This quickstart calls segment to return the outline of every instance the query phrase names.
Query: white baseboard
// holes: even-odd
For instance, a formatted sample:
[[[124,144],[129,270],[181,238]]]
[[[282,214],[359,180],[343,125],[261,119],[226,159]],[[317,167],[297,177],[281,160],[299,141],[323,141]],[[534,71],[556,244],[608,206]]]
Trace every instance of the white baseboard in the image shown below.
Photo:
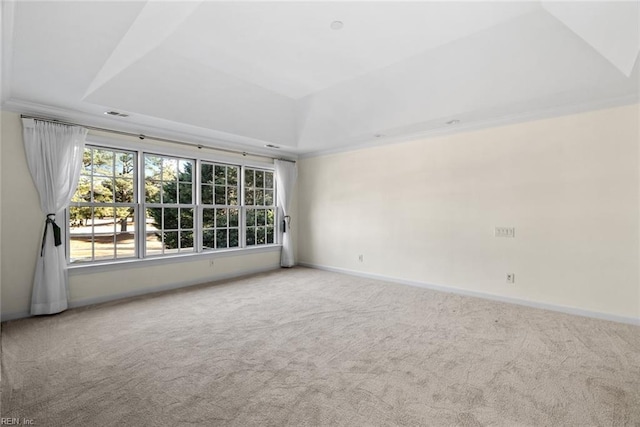
[[[213,278],[211,280],[195,279],[177,283],[173,283],[149,288],[140,289],[114,294],[71,301],[69,303],[69,308],[75,308],[107,302],[148,294],[193,286],[208,283],[213,283],[225,280],[243,277],[275,270],[280,269],[280,265],[274,265],[265,267],[220,275]],[[30,311],[7,313],[1,313],[1,322],[23,318],[31,317]]]
[[[30,312],[26,311],[22,311],[20,312],[6,313],[2,313],[0,316],[0,321],[2,322],[19,319],[29,317],[31,316]]]
[[[435,285],[423,282],[392,277],[376,274],[366,273],[354,270],[303,262],[298,262],[297,265],[316,269],[330,271],[355,276],[377,280],[385,281],[450,293],[481,298],[503,302],[531,307],[581,316],[640,326],[640,318],[636,318],[617,315],[552,304],[509,297],[493,294],[439,285]]]

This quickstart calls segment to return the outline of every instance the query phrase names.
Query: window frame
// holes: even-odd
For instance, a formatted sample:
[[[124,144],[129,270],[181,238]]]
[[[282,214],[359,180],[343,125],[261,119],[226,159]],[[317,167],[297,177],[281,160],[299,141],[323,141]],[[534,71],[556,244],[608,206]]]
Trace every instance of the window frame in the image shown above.
[[[246,237],[247,230],[246,219],[248,210],[251,209],[257,210],[261,209],[264,210],[273,209],[274,213],[274,222],[273,227],[274,229],[273,244],[279,244],[279,235],[278,231],[279,217],[278,218],[279,211],[277,204],[277,194],[275,174],[275,169],[271,169],[260,167],[247,166],[242,168],[242,184],[241,188],[242,198],[242,211],[243,225],[241,228],[242,240],[244,247],[259,247],[271,244],[270,243],[247,245],[247,235]],[[247,167],[255,171],[268,171],[273,173],[273,201],[272,205],[255,205],[255,192],[254,195],[254,203],[250,205],[245,204],[245,194],[246,186],[244,185],[245,181],[245,175]],[[254,185],[251,187],[254,191],[258,189],[254,180]],[[266,189],[265,184],[260,188]],[[257,224],[254,228],[259,228]],[[265,223],[265,227],[269,226]]]
[[[242,244],[242,238],[243,232],[242,221],[243,217],[242,210],[243,205],[242,201],[243,187],[242,182],[243,172],[246,166],[225,162],[215,162],[207,160],[200,160],[198,170],[199,175],[198,185],[199,189],[198,197],[199,203],[198,207],[199,215],[199,223],[202,239],[198,239],[200,246],[200,252],[209,253],[217,251],[233,249],[242,249],[247,247]],[[227,226],[223,228],[227,230],[227,248],[217,248],[217,237],[214,237],[216,247],[204,249],[204,234],[205,230],[204,223],[204,209],[213,209],[215,218],[218,209],[227,209]],[[231,205],[228,203],[226,190],[225,193],[225,205],[216,204],[215,196],[215,166],[234,167],[238,167],[237,180],[237,205]],[[212,204],[205,204],[202,195],[202,187],[207,184],[202,181],[202,163],[212,165],[212,176],[213,180],[212,187]],[[238,209],[238,246],[229,247],[230,233],[232,228],[237,228],[229,226],[229,211],[232,209]],[[207,230],[212,230],[215,236],[222,227],[217,227],[217,219],[215,219],[215,224],[213,228],[208,227]],[[229,186],[225,178],[225,191]]]
[[[70,202],[69,206],[65,209],[66,228],[65,233],[66,240],[65,251],[67,266],[94,264],[115,262],[130,261],[134,259],[139,259],[139,241],[137,237],[139,205],[134,201],[138,198],[138,187],[136,184],[138,153],[134,150],[116,147],[109,147],[87,144],[93,149],[132,154],[134,163],[133,170],[133,202],[115,202],[115,194],[112,202],[97,202],[94,200],[87,202]],[[73,235],[70,228],[70,208],[80,208],[86,207],[92,209],[106,209],[131,208],[134,210],[133,217],[135,226],[134,239],[134,247],[133,256],[118,258],[117,236],[125,233],[116,231],[117,226],[114,221],[114,230],[113,235],[114,243],[113,248],[114,254],[114,258],[108,259],[95,259],[95,236],[103,234],[96,234],[94,227],[92,225],[91,238],[92,236],[91,261],[79,261],[74,264],[71,260],[71,238]],[[91,191],[93,194],[94,182],[94,177],[111,178],[115,184],[116,175],[115,164],[116,161],[114,157],[113,162],[113,174],[109,176],[95,174],[92,167],[90,176],[90,183]],[[79,179],[86,175],[81,172]],[[114,193],[116,188],[114,184],[114,190]]]
[[[70,220],[69,209],[66,209],[66,260],[68,269],[72,275],[84,272],[105,271],[122,268],[134,268],[139,266],[191,261],[204,258],[210,259],[252,253],[279,251],[281,247],[277,226],[279,222],[275,183],[275,166],[272,161],[216,153],[214,149],[210,150],[198,150],[175,146],[151,144],[147,142],[130,142],[98,135],[88,135],[86,146],[115,150],[120,150],[134,153],[137,164],[134,180],[137,180],[134,203],[136,211],[136,252],[133,258],[103,260],[70,263]],[[194,166],[192,194],[194,206],[194,245],[193,252],[186,252],[152,255],[145,255],[146,224],[145,223],[146,211],[144,165],[145,155],[154,155],[192,160]],[[202,240],[203,232],[202,221],[201,176],[201,162],[239,166],[239,197],[238,201],[240,246],[210,250],[203,250]],[[245,168],[256,168],[274,172],[274,190],[275,232],[274,243],[247,247],[245,242],[244,175]],[[170,207],[180,207],[178,203]]]

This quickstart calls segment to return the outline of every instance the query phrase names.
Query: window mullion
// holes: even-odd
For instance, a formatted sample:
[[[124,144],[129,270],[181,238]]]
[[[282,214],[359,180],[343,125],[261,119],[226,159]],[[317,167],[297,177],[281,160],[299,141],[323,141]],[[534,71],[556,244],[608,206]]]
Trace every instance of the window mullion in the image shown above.
[[[246,166],[242,164],[241,168],[240,179],[240,187],[241,191],[239,203],[240,209],[239,208],[240,234],[240,248],[246,248],[246,217],[245,194],[245,172]]]
[[[193,180],[192,184],[194,188],[192,191],[194,207],[193,212],[193,243],[195,252],[199,253],[203,252],[202,238],[203,234],[201,216],[201,204],[202,202],[200,193],[201,189],[201,161],[199,158],[195,160],[193,175]]]
[[[137,217],[138,221],[138,226],[136,227],[137,243],[136,254],[139,259],[146,258],[146,195],[145,186],[146,182],[145,177],[145,153],[142,151],[137,151],[137,193],[138,213]]]

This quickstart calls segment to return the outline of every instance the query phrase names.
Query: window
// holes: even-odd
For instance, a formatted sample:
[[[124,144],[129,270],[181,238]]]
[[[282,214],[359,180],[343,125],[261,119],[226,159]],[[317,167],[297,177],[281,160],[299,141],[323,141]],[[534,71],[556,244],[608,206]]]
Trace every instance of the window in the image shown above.
[[[71,262],[111,260],[135,257],[137,252],[135,236],[135,220],[137,211],[136,196],[136,156],[133,152],[87,147],[84,152],[82,168],[77,189],[69,208],[69,257]]]
[[[265,170],[249,168],[245,168],[244,191],[244,201],[246,211],[245,218],[246,242],[247,246],[270,244],[274,243],[275,239],[275,206],[274,181],[273,172]]]
[[[201,162],[201,190],[202,216],[202,246],[204,250],[220,249],[238,247],[240,242],[239,203],[239,166]]]
[[[274,244],[276,240],[275,225],[276,220],[274,174],[272,170],[218,162],[211,159],[188,158],[129,150],[107,148],[87,145],[84,152],[83,167],[76,192],[69,208],[69,263],[109,261],[155,257],[172,254],[198,253]]]
[[[145,154],[144,158],[145,212],[145,255],[156,255],[194,251],[194,215],[195,207],[193,193],[193,178],[194,160]]]

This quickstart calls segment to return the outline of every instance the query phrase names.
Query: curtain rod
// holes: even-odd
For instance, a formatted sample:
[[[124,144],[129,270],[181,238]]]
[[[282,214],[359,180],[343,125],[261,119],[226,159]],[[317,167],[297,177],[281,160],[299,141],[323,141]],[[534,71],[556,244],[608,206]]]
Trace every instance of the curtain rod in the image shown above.
[[[147,138],[163,142],[198,148],[199,149],[208,149],[247,156],[258,157],[276,160],[286,161],[296,163],[296,161],[284,158],[280,158],[267,155],[250,153],[243,151],[224,148],[212,147],[200,144],[152,136],[148,136],[143,134],[137,134],[130,132],[98,127],[79,124],[56,119],[52,119],[28,115],[21,114],[21,118],[33,119],[35,120],[66,125],[83,127],[87,129],[112,133],[127,136],[133,136],[143,140]]]

